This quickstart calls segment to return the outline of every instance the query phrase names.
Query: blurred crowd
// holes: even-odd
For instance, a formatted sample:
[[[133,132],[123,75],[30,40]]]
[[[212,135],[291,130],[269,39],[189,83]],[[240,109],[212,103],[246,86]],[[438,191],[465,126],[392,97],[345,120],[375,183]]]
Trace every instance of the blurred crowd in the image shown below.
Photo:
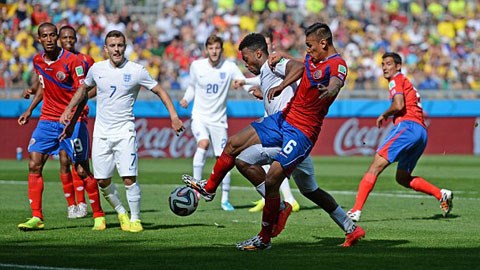
[[[127,55],[129,59],[145,65],[154,78],[160,81],[165,88],[174,91],[186,89],[190,61],[203,56],[204,41],[213,32],[224,38],[224,56],[243,66],[236,47],[244,35],[251,32],[272,33],[276,50],[284,51],[295,57],[303,57],[305,52],[303,29],[314,22],[320,21],[327,22],[332,30],[336,47],[346,60],[349,68],[346,90],[383,90],[386,86],[380,66],[382,53],[394,50],[402,55],[404,62],[404,71],[420,90],[480,90],[480,6],[477,0],[290,0],[186,0],[140,1],[62,0],[40,0],[36,1],[18,0],[13,1],[0,1],[0,89],[25,87],[29,85],[32,71],[32,58],[41,46],[36,42],[36,31],[39,24],[48,20],[59,26],[67,24],[76,28],[78,33],[77,49],[92,56],[97,61],[105,59],[103,52],[104,35],[109,31],[115,29],[125,32],[128,39]],[[135,12],[135,7],[143,7],[142,12]],[[246,76],[252,76],[244,67]]]

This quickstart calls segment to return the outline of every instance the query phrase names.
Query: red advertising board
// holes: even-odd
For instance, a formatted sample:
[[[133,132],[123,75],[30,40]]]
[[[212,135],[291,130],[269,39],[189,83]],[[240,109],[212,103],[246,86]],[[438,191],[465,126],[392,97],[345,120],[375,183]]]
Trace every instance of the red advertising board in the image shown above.
[[[392,123],[379,129],[375,125],[375,118],[328,118],[325,122],[317,143],[312,151],[312,155],[339,155],[343,156],[356,155],[372,155],[392,127]],[[137,139],[140,157],[168,157],[175,158],[192,157],[196,148],[196,144],[189,127],[191,121],[184,119],[187,131],[177,137],[171,128],[169,119],[159,118],[141,118],[136,120]],[[428,123],[428,131],[429,137],[425,154],[479,154],[480,150],[480,127],[476,127],[477,119],[473,117],[458,117],[454,118],[429,118]],[[15,158],[17,146],[23,149],[23,158],[27,157],[26,151],[30,137],[37,123],[38,119],[32,119],[28,125],[20,127],[14,118],[1,118],[0,123],[1,130],[0,135],[0,158]],[[255,119],[249,118],[230,118],[229,123],[229,134],[235,134]],[[93,131],[93,121],[89,122],[89,130]]]

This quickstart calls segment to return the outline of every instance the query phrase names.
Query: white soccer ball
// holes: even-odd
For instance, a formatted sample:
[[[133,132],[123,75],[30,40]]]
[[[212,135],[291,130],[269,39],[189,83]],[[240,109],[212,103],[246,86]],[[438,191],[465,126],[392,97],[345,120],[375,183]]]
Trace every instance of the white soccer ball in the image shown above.
[[[174,189],[171,193],[169,197],[169,207],[173,213],[179,216],[187,216],[193,213],[197,209],[199,199],[195,191],[189,187],[184,186],[182,187],[178,187]]]

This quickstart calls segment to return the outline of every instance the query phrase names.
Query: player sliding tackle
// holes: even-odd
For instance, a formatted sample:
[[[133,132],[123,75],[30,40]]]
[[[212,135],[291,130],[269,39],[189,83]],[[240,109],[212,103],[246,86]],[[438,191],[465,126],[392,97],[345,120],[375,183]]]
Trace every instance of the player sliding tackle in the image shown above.
[[[220,157],[215,164],[213,171],[208,181],[201,181],[197,182],[185,179],[186,184],[197,190],[208,201],[213,200],[216,190],[225,174],[234,167],[237,156],[244,150],[253,145],[260,144],[264,147],[280,147],[281,149],[274,157],[270,168],[265,177],[265,206],[263,210],[261,232],[253,237],[236,245],[239,250],[252,250],[267,249],[271,247],[271,238],[283,228],[278,228],[280,203],[279,187],[285,177],[289,177],[298,165],[307,158],[319,135],[323,120],[343,85],[347,74],[346,64],[333,47],[332,34],[327,24],[315,23],[305,30],[306,37],[307,55],[302,69],[288,72],[282,82],[268,91],[266,98],[270,101],[282,93],[287,86],[291,85],[301,78],[297,91],[283,111],[272,114],[260,121],[255,122],[230,138]],[[347,219],[344,212],[327,193],[317,188],[312,195],[312,199],[323,208],[327,210],[327,206],[338,206],[330,211],[341,211],[342,227],[349,227],[346,240],[343,246],[350,246],[364,236],[365,232],[360,227],[356,226]]]

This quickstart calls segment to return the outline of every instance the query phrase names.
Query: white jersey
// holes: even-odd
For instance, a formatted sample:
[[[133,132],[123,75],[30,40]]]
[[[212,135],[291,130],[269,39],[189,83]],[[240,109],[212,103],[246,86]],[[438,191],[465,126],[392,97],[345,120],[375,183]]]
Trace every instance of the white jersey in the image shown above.
[[[287,59],[282,59],[275,67],[273,71],[269,66],[267,61],[262,66],[260,70],[260,87],[262,92],[265,110],[267,115],[271,115],[279,111],[282,111],[290,100],[294,96],[297,86],[297,82],[293,83],[285,88],[280,95],[269,101],[267,97],[268,90],[269,90],[273,87],[278,86],[282,82],[285,77],[286,67],[289,60]]]
[[[127,60],[119,67],[113,67],[108,59],[104,61],[96,62],[89,70],[85,79],[86,86],[97,86],[97,93],[96,116],[93,135],[95,137],[116,137],[131,136],[132,132],[134,133],[134,120],[133,107],[139,92],[141,85],[150,90],[155,87],[157,83],[143,66]]]
[[[190,68],[190,83],[185,94],[184,99],[189,103],[194,99],[194,104],[192,110],[192,120],[197,119],[205,123],[213,125],[227,127],[226,101],[231,84],[233,79],[240,79],[244,80],[245,78],[239,68],[233,62],[226,60],[222,60],[215,68],[210,64],[208,58],[192,61]]]

